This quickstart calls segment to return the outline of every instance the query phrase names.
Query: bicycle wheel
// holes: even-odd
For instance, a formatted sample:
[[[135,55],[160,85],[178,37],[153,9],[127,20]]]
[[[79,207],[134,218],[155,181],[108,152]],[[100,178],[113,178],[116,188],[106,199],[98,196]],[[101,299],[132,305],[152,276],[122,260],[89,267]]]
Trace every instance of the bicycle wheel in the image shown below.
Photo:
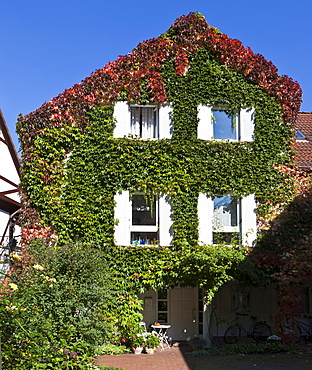
[[[228,344],[232,344],[236,343],[241,334],[241,330],[239,326],[236,324],[234,324],[227,329],[224,335],[224,342]]]
[[[255,324],[252,334],[252,337],[259,343],[266,343],[268,338],[268,337],[272,335],[272,331],[269,325],[260,322],[260,323]]]
[[[295,343],[299,342],[300,339],[302,334],[301,328],[297,325],[294,328],[294,333],[293,333],[295,337]]]

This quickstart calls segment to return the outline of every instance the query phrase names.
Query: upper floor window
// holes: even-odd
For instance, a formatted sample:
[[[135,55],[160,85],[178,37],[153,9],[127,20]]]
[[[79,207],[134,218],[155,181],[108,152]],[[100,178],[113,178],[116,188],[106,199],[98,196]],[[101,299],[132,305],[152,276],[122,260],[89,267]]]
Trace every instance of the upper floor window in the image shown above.
[[[152,197],[148,197],[143,193],[136,193],[131,195],[129,191],[123,191],[115,195],[115,217],[116,221],[115,230],[115,238],[116,244],[125,246],[132,245],[153,245],[158,244],[162,246],[167,246],[171,245],[172,239],[171,201],[169,197],[165,195],[159,195]]]
[[[199,121],[197,133],[198,139],[207,140],[223,140],[246,141],[253,141],[254,127],[254,108],[241,109],[236,115],[228,115],[226,112],[226,107],[214,107],[203,105],[198,106],[198,117]]]
[[[230,244],[233,242],[239,242],[239,234],[240,206],[240,202],[238,198],[228,195],[220,197],[214,197],[213,223],[213,243],[223,243]]]
[[[218,109],[212,109],[213,138],[217,140],[220,139],[235,140],[239,140],[239,130],[238,126],[239,122],[239,115],[229,116],[224,110]]]
[[[173,131],[172,116],[172,108],[168,105],[159,107],[154,105],[146,105],[142,106],[138,105],[130,105],[126,102],[120,101],[115,103],[114,112],[115,125],[114,132],[114,138],[121,138],[131,135],[144,139],[170,139]]]
[[[247,246],[252,246],[256,238],[257,225],[256,224],[256,200],[253,194],[240,198],[235,197],[231,195],[217,196],[213,198],[207,196],[206,194],[200,193],[198,201],[199,235],[199,242],[207,245],[224,243],[228,245],[239,242]]]
[[[131,206],[132,210],[131,215],[130,236],[131,244],[135,244],[148,245],[158,244],[158,200],[155,196],[153,199],[149,199],[143,194],[134,194],[131,198]]]
[[[130,126],[131,134],[139,137],[143,139],[153,139],[158,138],[158,107],[143,106],[145,107],[137,106],[131,106],[131,121]]]

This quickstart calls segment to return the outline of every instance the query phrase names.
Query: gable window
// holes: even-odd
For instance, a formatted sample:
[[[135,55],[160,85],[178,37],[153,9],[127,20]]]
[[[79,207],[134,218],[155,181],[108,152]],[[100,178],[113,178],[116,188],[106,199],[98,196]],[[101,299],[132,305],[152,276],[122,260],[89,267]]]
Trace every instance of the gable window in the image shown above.
[[[213,138],[217,140],[223,139],[228,140],[238,140],[239,136],[238,135],[239,131],[238,127],[239,121],[239,115],[229,116],[227,114],[224,110],[217,109],[212,109]]]
[[[114,112],[115,125],[113,134],[114,138],[120,138],[127,137],[130,135],[144,139],[170,139],[173,131],[172,114],[172,107],[169,105],[160,106],[160,107],[153,105],[146,105],[142,106],[138,105],[130,105],[124,101],[119,101],[115,103]]]
[[[154,106],[131,106],[131,118],[130,131],[132,135],[135,135],[143,139],[153,139],[158,138],[158,108]]]
[[[254,109],[252,108],[241,109],[237,114],[231,116],[226,113],[226,107],[213,107],[205,105],[200,105],[198,108],[198,116],[199,122],[197,132],[198,139],[207,140],[223,140],[246,141],[253,141],[254,129]]]
[[[131,238],[131,244],[149,245],[158,244],[158,200],[155,196],[152,200],[147,199],[144,194],[135,194],[131,196],[132,203],[132,207],[131,218],[132,220],[130,228]]]
[[[233,242],[239,242],[239,231],[240,209],[240,201],[235,197],[228,195],[220,197],[215,197],[213,202],[214,206],[213,215],[213,244],[223,243],[230,244]]]

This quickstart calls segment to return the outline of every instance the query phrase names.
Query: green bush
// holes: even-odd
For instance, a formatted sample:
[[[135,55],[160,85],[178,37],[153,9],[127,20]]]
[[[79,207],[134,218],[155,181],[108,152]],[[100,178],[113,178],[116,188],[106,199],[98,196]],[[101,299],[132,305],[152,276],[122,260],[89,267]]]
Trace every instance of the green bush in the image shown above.
[[[76,368],[87,369],[91,366],[91,362],[96,347],[111,336],[115,330],[115,322],[109,315],[109,308],[116,300],[118,295],[114,291],[114,287],[102,254],[94,248],[79,243],[58,247],[46,246],[36,242],[30,247],[28,256],[17,262],[12,274],[2,282],[1,293],[0,319],[1,339],[3,354],[3,365],[5,369],[69,369]]]

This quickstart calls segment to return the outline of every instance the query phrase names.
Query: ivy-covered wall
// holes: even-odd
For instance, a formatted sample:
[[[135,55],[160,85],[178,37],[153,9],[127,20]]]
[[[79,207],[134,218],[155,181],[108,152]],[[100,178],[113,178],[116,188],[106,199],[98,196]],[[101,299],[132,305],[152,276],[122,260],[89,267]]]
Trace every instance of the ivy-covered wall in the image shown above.
[[[214,290],[229,278],[232,270],[244,256],[244,250],[224,248],[198,247],[198,227],[197,204],[199,192],[212,196],[232,194],[240,197],[254,193],[260,202],[259,211],[262,217],[285,196],[291,196],[293,188],[286,174],[278,170],[276,166],[292,162],[291,142],[293,135],[292,124],[301,103],[301,88],[287,76],[280,77],[271,62],[211,27],[198,12],[179,18],[166,33],[157,38],[143,42],[130,54],[119,58],[30,114],[19,119],[17,127],[23,152],[22,186],[24,190],[24,239],[29,238],[35,234],[50,236],[53,231],[57,234],[60,242],[75,239],[93,241],[98,248],[105,248],[114,265],[114,269],[126,278],[130,275],[141,281],[137,289],[160,285],[166,280],[173,282],[183,279],[192,285],[205,285]],[[127,249],[114,247],[114,195],[121,190],[142,190],[149,194],[158,193],[171,195],[174,236],[173,248],[153,249],[153,258],[147,258],[158,267],[155,271],[148,266],[144,269],[140,263],[147,252],[141,247]],[[113,117],[114,104],[121,100],[136,103],[170,104],[173,109],[173,138],[153,141],[130,138],[113,138],[113,130],[115,123]],[[198,105],[227,105],[229,114],[237,113],[242,108],[255,107],[255,133],[253,142],[205,141],[197,139],[198,111]],[[118,268],[116,258],[126,263]],[[191,260],[195,269],[190,268]],[[153,277],[148,277],[154,271]]]

